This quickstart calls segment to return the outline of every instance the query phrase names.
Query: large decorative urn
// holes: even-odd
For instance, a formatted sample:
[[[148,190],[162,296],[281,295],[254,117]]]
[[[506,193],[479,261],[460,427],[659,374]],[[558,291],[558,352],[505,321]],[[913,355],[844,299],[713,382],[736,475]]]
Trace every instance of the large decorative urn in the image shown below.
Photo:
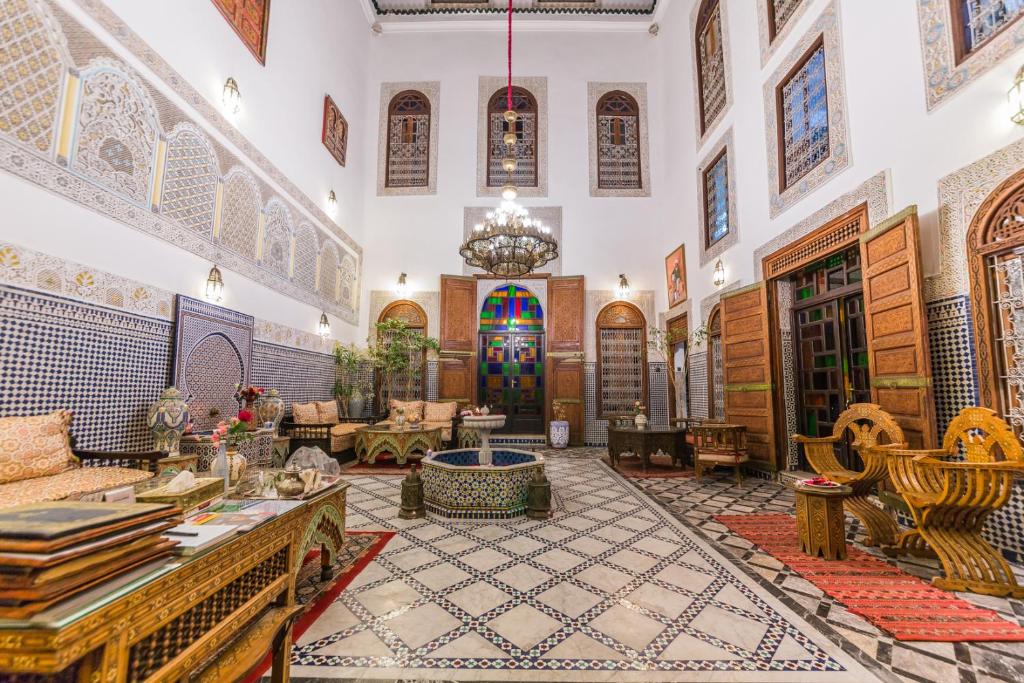
[[[258,413],[261,427],[268,422],[272,423],[272,431],[276,434],[281,421],[284,415],[285,409],[284,403],[276,389],[270,389],[266,395],[262,397],[258,405]]]
[[[153,436],[155,450],[166,451],[171,458],[179,455],[179,445],[181,437],[190,419],[189,409],[178,390],[174,387],[170,387],[162,392],[159,399],[150,406],[147,417],[147,424]]]
[[[550,427],[550,442],[553,449],[564,449],[568,446],[570,434],[570,426],[568,421],[560,420],[553,420],[549,423]]]

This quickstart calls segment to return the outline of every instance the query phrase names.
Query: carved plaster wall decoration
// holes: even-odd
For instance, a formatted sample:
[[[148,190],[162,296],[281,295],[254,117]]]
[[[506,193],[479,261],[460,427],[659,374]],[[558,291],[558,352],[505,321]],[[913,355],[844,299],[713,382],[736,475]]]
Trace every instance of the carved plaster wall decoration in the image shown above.
[[[697,195],[699,203],[697,211],[699,220],[701,246],[699,263],[703,266],[718,258],[738,241],[738,222],[736,190],[736,180],[737,170],[733,148],[732,130],[730,127],[706,155],[699,165],[697,171],[698,190]],[[705,175],[708,169],[719,157],[724,149],[727,173],[728,213],[728,233],[709,247],[705,247],[708,233],[707,221]]]
[[[427,81],[425,82],[389,82],[381,83],[379,110],[377,183],[377,196],[432,195],[437,193],[437,159],[439,143],[439,125],[440,81]],[[408,90],[412,90],[423,94],[430,103],[430,112],[427,185],[410,187],[386,187],[387,171],[389,128],[390,121],[389,106],[395,95]]]
[[[761,64],[762,68],[785,41],[792,31],[794,27],[809,6],[813,4],[813,0],[797,0],[797,5],[784,24],[777,32],[773,40],[769,38],[770,34],[768,8],[768,4],[776,0],[756,0],[757,9]]]
[[[597,362],[596,332],[597,316],[606,305],[620,299],[613,290],[587,290],[585,294],[584,344],[585,360],[589,362]],[[651,290],[639,290],[632,293],[628,301],[638,307],[645,317],[647,327],[656,326],[658,321],[655,311],[655,292]]]

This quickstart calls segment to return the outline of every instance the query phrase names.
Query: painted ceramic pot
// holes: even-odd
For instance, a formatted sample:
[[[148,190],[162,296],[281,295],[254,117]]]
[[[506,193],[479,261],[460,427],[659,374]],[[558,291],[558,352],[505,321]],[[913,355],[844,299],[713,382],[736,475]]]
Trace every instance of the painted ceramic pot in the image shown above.
[[[635,416],[634,421],[635,427],[640,430],[645,429],[648,423],[648,419],[646,415],[642,413],[640,413]]]
[[[147,416],[147,424],[154,438],[154,449],[167,452],[172,456],[178,456],[180,439],[190,420],[189,408],[183,399],[180,392],[174,387],[170,387],[162,392],[159,399],[150,406]]]
[[[555,420],[550,422],[549,431],[550,429],[550,441],[552,448],[559,449],[563,449],[567,447],[569,442],[569,425],[568,421],[559,421]]]
[[[240,480],[247,466],[247,460],[245,456],[240,454],[237,449],[229,449],[226,454],[227,466],[230,484],[234,484]]]
[[[285,411],[284,403],[276,389],[270,389],[266,395],[262,397],[258,405],[258,414],[260,423],[263,424],[270,422],[274,423],[272,429],[276,433]]]

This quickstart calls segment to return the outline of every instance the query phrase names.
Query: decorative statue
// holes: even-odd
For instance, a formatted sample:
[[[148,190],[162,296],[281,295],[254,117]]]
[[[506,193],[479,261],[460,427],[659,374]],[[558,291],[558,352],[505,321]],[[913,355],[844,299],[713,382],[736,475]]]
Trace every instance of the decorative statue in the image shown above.
[[[403,519],[415,519],[425,517],[424,494],[423,482],[414,464],[409,473],[402,483],[401,492],[401,505],[399,513],[399,517]]]
[[[550,482],[547,480],[542,467],[538,467],[535,471],[534,477],[530,482],[528,486],[527,497],[527,516],[532,519],[546,519],[550,516],[551,508],[551,495]]]
[[[166,451],[171,458],[179,455],[179,446],[180,440],[190,420],[189,408],[183,399],[180,392],[173,386],[163,391],[157,401],[153,403],[149,409],[147,417],[147,424],[153,436],[155,450]]]

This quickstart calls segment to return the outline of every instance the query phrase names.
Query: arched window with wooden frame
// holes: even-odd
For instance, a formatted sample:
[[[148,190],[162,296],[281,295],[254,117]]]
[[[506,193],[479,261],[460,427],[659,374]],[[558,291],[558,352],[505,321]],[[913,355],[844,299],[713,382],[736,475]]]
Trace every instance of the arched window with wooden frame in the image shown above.
[[[606,305],[597,315],[596,328],[597,363],[596,369],[598,414],[602,418],[633,413],[636,400],[646,406],[648,385],[647,374],[647,341],[645,316],[637,306],[629,302],[617,301]]]
[[[718,119],[727,106],[727,92],[724,48],[722,34],[722,20],[719,0],[703,0],[697,16],[695,42],[698,85],[700,134],[704,135]]]
[[[519,188],[538,187],[538,106],[536,98],[527,89],[520,87],[512,87],[512,105],[518,116],[514,128],[517,138],[514,148],[514,155],[517,162],[517,168],[511,175],[511,183]],[[500,188],[509,183],[509,174],[503,169],[502,162],[508,152],[504,142],[504,135],[509,129],[509,124],[503,117],[508,108],[506,88],[501,88],[494,93],[488,101],[487,114],[488,137],[487,158],[487,187]]]
[[[388,394],[389,398],[399,400],[426,400],[426,351],[411,361],[410,368],[393,376]],[[382,310],[378,318],[378,324],[390,320],[402,322],[407,329],[425,335],[427,334],[428,319],[425,310],[416,302],[409,300],[398,300],[390,303]],[[379,343],[386,345],[390,342],[386,334],[383,338],[378,339]],[[377,395],[382,396],[379,384],[381,378],[377,377]]]
[[[708,411],[707,415],[709,419],[721,421],[725,419],[725,396],[723,376],[721,316],[720,304],[716,304],[709,315],[707,323],[707,359]]]
[[[619,89],[604,94],[599,100],[596,108],[598,157],[597,162],[599,189],[622,190],[642,189],[640,111],[637,101],[629,94]]]
[[[431,107],[429,99],[421,92],[413,90],[406,90],[396,94],[389,103],[388,116],[385,188],[393,188],[429,187],[429,178],[431,135]]]
[[[956,63],[960,64],[968,57],[1013,24],[1024,15],[1024,3],[1020,0],[951,0],[951,25]]]
[[[1018,435],[1024,433],[1024,338],[1024,242],[1024,171],[1019,171],[1001,184],[984,200],[971,223],[967,235],[971,303],[976,342],[978,389],[980,404],[996,410],[1011,424]]]

